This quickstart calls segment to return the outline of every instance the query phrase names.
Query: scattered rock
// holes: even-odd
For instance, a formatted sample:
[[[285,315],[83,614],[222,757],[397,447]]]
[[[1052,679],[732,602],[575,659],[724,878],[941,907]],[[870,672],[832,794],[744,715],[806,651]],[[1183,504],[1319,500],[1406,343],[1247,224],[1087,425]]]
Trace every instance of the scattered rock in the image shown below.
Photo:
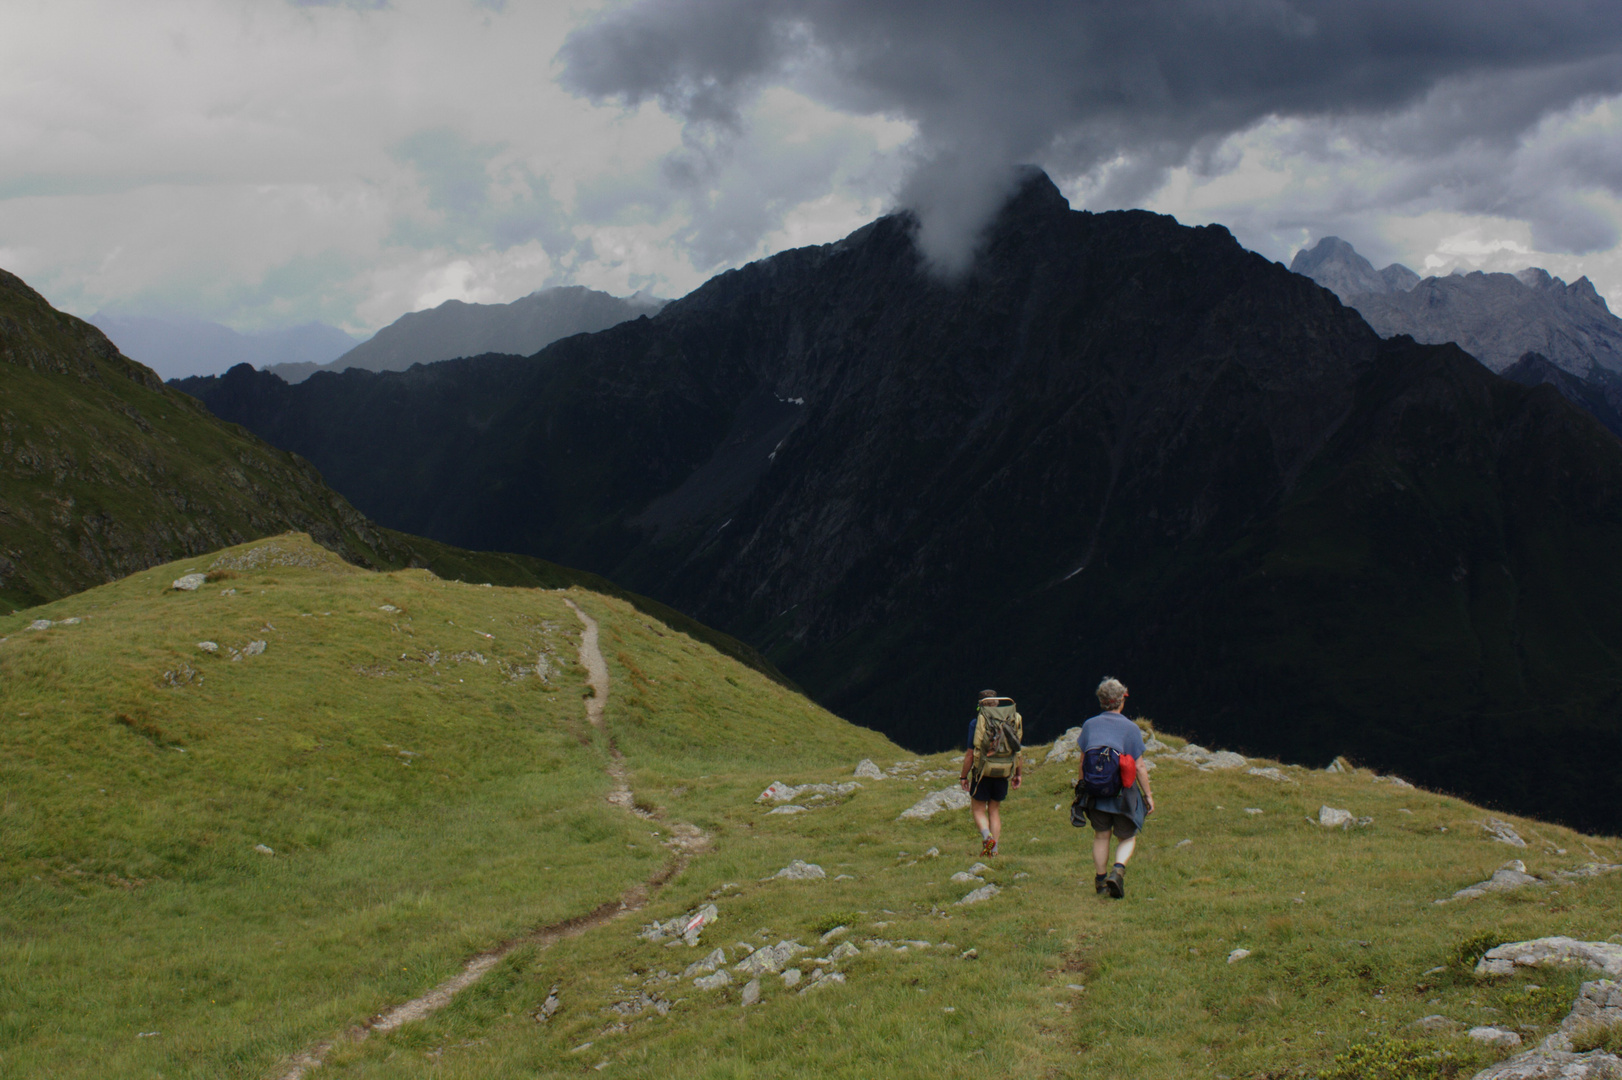
[[[856,767],[854,774],[857,778],[866,779],[883,780],[888,778],[882,770],[871,759],[863,759]]]
[[[960,954],[960,959],[965,960],[977,960],[979,955],[977,948],[970,948]]]
[[[856,880],[855,875],[845,874],[841,874],[836,876],[833,880],[837,881],[848,880]]]
[[[1028,878],[1031,876],[1028,872],[1020,871],[1014,875],[1015,880],[1019,880]]]
[[[1074,760],[1080,757],[1079,739],[1081,731],[1081,727],[1072,727],[1059,736],[1054,742],[1050,750],[1044,759],[1044,763],[1064,762]]]
[[[1265,812],[1259,808],[1244,808],[1244,813],[1251,815],[1259,815]]]
[[[557,1012],[561,1005],[558,986],[554,985],[540,1008],[533,1014],[536,1021],[542,1023],[546,1022]]]
[[[1439,1014],[1432,1014],[1412,1022],[1409,1027],[1432,1034],[1453,1034],[1462,1030],[1463,1026],[1460,1022]]]
[[[201,650],[208,653],[217,653],[219,649],[219,645],[215,642],[211,641],[201,641],[197,643],[197,647]]]
[[[1328,773],[1348,773],[1353,771],[1353,767],[1349,761],[1343,756],[1337,756],[1326,767],[1324,771]]]
[[[52,620],[46,619],[36,619],[31,622],[27,628],[28,630],[42,631],[51,628],[54,624]]]
[[[1151,733],[1144,739],[1145,753],[1157,753],[1170,751],[1171,748]]]
[[[798,805],[786,805],[774,809],[768,812],[768,816],[773,815],[785,814],[789,815],[807,812],[809,808]]]
[[[1244,767],[1249,763],[1242,755],[1228,751],[1210,751],[1194,743],[1188,743],[1181,751],[1166,753],[1165,757],[1195,765],[1203,771],[1224,770]]]
[[[390,604],[384,604],[379,606],[378,610],[387,613],[397,613],[400,609],[394,605]]]
[[[818,865],[809,863],[796,859],[790,865],[779,870],[772,878],[784,878],[790,880],[811,880],[822,879],[826,877],[824,870]]]
[[[923,853],[923,857],[932,858],[938,858],[940,855],[939,849],[935,847],[931,847]]]
[[[718,918],[718,910],[714,904],[708,904],[697,910],[661,923],[657,922],[645,925],[638,935],[642,940],[655,944],[666,942],[670,944],[684,943],[691,947],[698,944],[699,936],[703,929]]]
[[[1508,975],[1517,967],[1587,967],[1614,978],[1622,978],[1622,945],[1605,942],[1585,942],[1562,936],[1556,936],[1504,944],[1488,951],[1475,968],[1476,975]]]
[[[790,802],[805,796],[816,794],[827,796],[840,796],[847,795],[861,788],[860,784],[852,782],[837,784],[818,783],[795,786],[786,785],[779,781],[775,781],[756,798],[756,803],[773,802]]]
[[[1560,870],[1555,872],[1557,876],[1568,880],[1587,877],[1594,877],[1622,870],[1622,864],[1609,864],[1587,863],[1569,870]]]
[[[1493,840],[1517,847],[1527,847],[1526,842],[1518,835],[1510,824],[1496,818],[1489,818],[1482,822],[1482,828],[1490,835]]]
[[[989,873],[993,869],[983,863],[977,862],[969,868],[969,873],[978,875]]]
[[[843,984],[846,980],[844,974],[837,972],[816,972],[808,985],[801,989],[800,993],[804,994],[816,989],[832,984]]]
[[[1373,777],[1373,782],[1389,784],[1399,788],[1407,789],[1411,789],[1415,786],[1401,777],[1393,776],[1381,776],[1377,775]]]
[[[695,979],[693,984],[696,989],[705,990],[712,990],[719,989],[731,983],[731,978],[728,972],[723,969],[712,974]]]
[[[821,935],[818,943],[825,944],[834,938],[848,932],[849,926],[841,925],[833,928]]]
[[[955,902],[957,906],[969,905],[981,902],[989,899],[1001,892],[1000,888],[994,884],[987,884],[974,890]]]
[[[1248,775],[1261,777],[1277,782],[1294,784],[1298,782],[1277,768],[1269,766],[1270,767],[1251,767],[1247,769]]]
[[[854,945],[849,942],[843,942],[829,954],[828,959],[836,962],[841,960],[860,955],[860,950]]]
[[[794,940],[785,940],[772,947],[758,949],[743,960],[733,965],[732,970],[741,974],[756,975],[782,972],[788,960],[809,950]]]
[[[1584,1029],[1608,1028],[1622,1023],[1622,986],[1608,978],[1583,984],[1578,999],[1557,1032],[1545,1039],[1541,1048],[1569,1052],[1573,1050],[1571,1037]]]
[[[953,874],[950,879],[952,882],[961,884],[974,882],[981,883],[985,882],[983,878],[965,871],[961,871]]]
[[[1252,954],[1250,950],[1242,948],[1235,948],[1228,954],[1227,963],[1233,964],[1248,957]]]
[[[1455,900],[1478,898],[1490,892],[1509,891],[1529,885],[1536,885],[1540,884],[1537,878],[1526,873],[1525,864],[1520,860],[1512,860],[1498,869],[1487,879],[1476,884],[1460,889],[1450,898],[1434,901],[1434,903],[1443,904]]]
[[[682,977],[691,978],[712,973],[726,964],[726,956],[722,949],[716,948],[706,957],[689,965],[684,971]]]
[[[1318,815],[1318,824],[1323,827],[1348,827],[1354,819],[1349,810],[1333,808],[1326,805],[1321,805]]]
[[[267,646],[267,642],[263,640],[256,640],[248,643],[242,650],[241,656],[256,656],[264,653]]]
[[[745,986],[742,992],[742,1006],[747,1007],[759,1002],[761,995],[760,979],[756,978],[749,981]]]
[[[270,847],[262,843],[254,844],[253,850],[258,853],[266,855],[274,855],[274,850]]]
[[[1177,843],[1174,847],[1179,848],[1184,848],[1192,845],[1193,841],[1189,838],[1185,838]]]
[[[172,582],[171,588],[178,591],[196,591],[206,582],[206,574],[194,572],[183,575]]]
[[[968,807],[970,801],[967,793],[954,786],[931,793],[900,814],[898,820],[920,820],[927,819],[944,810],[960,810]]]
[[[1491,1046],[1506,1049],[1512,1049],[1520,1046],[1522,1042],[1521,1036],[1514,1032],[1492,1026],[1479,1026],[1468,1029],[1467,1036],[1475,1041]]]
[[[801,970],[797,968],[791,968],[782,972],[782,979],[786,988],[792,988],[800,983],[803,977]]]

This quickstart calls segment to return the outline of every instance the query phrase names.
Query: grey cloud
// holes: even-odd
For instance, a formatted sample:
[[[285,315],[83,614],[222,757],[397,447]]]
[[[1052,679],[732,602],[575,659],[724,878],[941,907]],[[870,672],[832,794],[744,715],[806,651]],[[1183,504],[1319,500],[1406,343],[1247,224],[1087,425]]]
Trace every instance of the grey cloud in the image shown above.
[[[1609,0],[1431,0],[1153,0],[1135,4],[1083,0],[638,0],[573,33],[560,53],[565,86],[592,99],[634,105],[651,99],[697,128],[734,128],[745,105],[763,86],[784,82],[845,111],[906,116],[917,126],[921,144],[903,197],[920,211],[920,245],[941,264],[960,266],[1019,163],[1036,161],[1065,176],[1095,176],[1090,204],[1126,205],[1159,187],[1169,167],[1219,168],[1221,162],[1201,157],[1224,138],[1271,116],[1327,121],[1404,160],[1500,163],[1541,119],[1586,97],[1622,91],[1622,23]],[[1591,244],[1607,233],[1593,213],[1557,198],[1538,227],[1567,247]],[[1462,179],[1471,200],[1529,205],[1538,199],[1499,190],[1474,173]],[[1598,177],[1615,191],[1615,170],[1605,164]]]
[[[474,144],[453,129],[439,128],[418,131],[392,147],[393,157],[412,167],[426,191],[428,208],[438,216],[429,222],[406,216],[395,223],[394,240],[423,247],[439,244],[458,249],[475,249],[492,242],[500,250],[536,239],[554,256],[575,245],[562,210],[553,199],[544,181],[519,165],[499,169],[496,160],[504,148],[498,144]],[[498,171],[505,173],[501,178],[517,189],[517,194],[498,201],[493,195]]]

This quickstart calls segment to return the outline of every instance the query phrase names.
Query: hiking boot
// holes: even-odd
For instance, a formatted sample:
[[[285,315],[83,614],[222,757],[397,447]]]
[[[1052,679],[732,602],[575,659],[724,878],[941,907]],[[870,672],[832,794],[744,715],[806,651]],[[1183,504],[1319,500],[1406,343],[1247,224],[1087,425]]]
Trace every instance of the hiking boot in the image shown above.
[[[989,852],[987,854],[994,857],[999,855],[999,846],[996,841],[992,841]]]
[[[1124,878],[1126,867],[1120,863],[1116,863],[1106,877],[1104,882],[1105,888],[1110,896],[1118,899],[1124,897]]]
[[[1102,894],[1106,891],[1106,874],[1095,874],[1095,893]]]
[[[985,836],[982,843],[981,856],[989,856],[995,854],[996,843],[990,836]]]

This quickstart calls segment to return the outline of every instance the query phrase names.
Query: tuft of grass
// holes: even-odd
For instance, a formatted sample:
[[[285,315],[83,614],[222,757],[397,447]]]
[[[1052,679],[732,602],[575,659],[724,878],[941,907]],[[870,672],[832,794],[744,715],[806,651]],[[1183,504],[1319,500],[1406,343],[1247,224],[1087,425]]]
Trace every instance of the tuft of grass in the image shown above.
[[[1367,1042],[1355,1043],[1344,1052],[1336,1055],[1332,1066],[1323,1072],[1321,1080],[1447,1080],[1460,1075],[1461,1065],[1458,1055],[1450,1050],[1437,1048],[1428,1044],[1384,1038],[1378,1038]]]
[[[1599,1024],[1582,1027],[1572,1034],[1571,1038],[1573,1049],[1579,1053],[1600,1050],[1613,1054],[1622,1055],[1622,1022],[1605,1025]]]

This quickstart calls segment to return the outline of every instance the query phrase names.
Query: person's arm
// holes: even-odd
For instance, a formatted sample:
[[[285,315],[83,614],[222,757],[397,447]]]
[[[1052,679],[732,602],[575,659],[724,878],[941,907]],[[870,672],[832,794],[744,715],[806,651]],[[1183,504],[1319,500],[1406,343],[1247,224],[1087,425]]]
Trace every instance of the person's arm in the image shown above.
[[[971,746],[965,753],[960,772],[960,785],[963,790],[967,791],[969,788],[969,775],[972,764],[975,751]]]
[[[1136,781],[1146,804],[1146,813],[1153,814],[1155,807],[1155,802],[1148,778],[1148,771],[1144,769],[1140,757]]]
[[[1015,771],[1011,782],[1011,786],[1016,789],[1020,787],[1022,782],[1023,752],[1016,754]]]

